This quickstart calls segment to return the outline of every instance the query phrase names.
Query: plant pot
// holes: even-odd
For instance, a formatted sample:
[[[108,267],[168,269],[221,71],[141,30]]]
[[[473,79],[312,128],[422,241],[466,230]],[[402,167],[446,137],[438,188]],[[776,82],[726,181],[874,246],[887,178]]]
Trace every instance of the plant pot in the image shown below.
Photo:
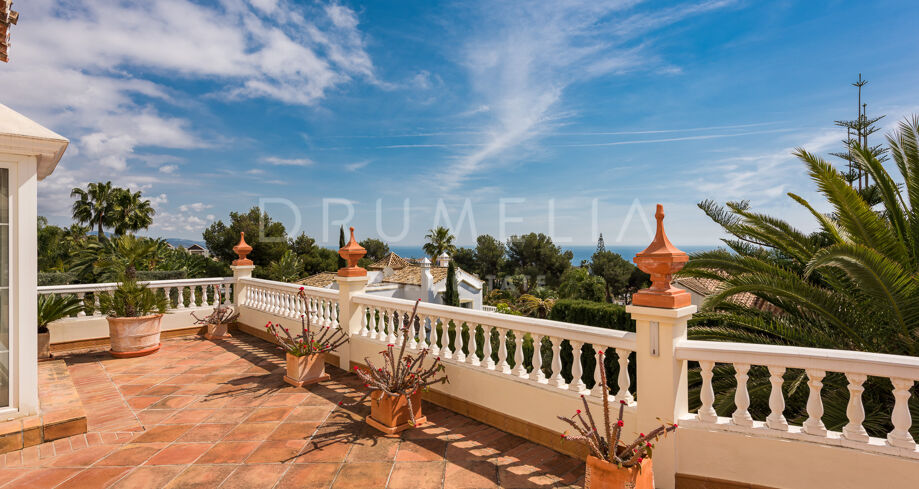
[[[639,466],[627,468],[619,468],[614,464],[588,455],[586,467],[584,489],[654,489],[652,462],[650,458],[643,460]]]
[[[48,359],[51,357],[50,350],[50,332],[46,332],[42,333],[38,333],[37,336],[38,346],[37,344],[38,358],[40,360],[44,359]]]
[[[205,335],[206,338],[211,340],[218,339],[222,339],[232,337],[228,332],[228,324],[207,324],[207,331]]]
[[[160,338],[162,313],[139,317],[108,317],[111,349],[110,353],[114,356],[120,358],[134,357],[148,355],[157,351],[161,347]]]
[[[410,396],[412,409],[414,412],[415,424],[413,424],[409,411],[408,398],[404,395],[392,396],[380,391],[376,391],[371,394],[371,414],[366,419],[367,424],[387,434],[392,435],[425,423],[426,419],[422,414],[421,390],[417,390]]]
[[[330,379],[329,375],[325,373],[325,353],[301,356],[297,356],[287,353],[286,356],[286,374],[283,379],[288,383],[296,387],[301,387],[313,384]]]

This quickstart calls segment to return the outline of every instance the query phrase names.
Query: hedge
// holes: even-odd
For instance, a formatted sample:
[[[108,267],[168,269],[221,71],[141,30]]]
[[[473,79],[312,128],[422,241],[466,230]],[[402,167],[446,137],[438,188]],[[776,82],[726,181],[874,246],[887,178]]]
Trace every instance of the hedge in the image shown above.
[[[624,306],[616,304],[581,300],[563,299],[556,302],[549,315],[549,319],[564,322],[632,332],[636,331],[635,323],[626,312]]]
[[[186,270],[155,270],[153,271],[137,271],[137,279],[141,281],[172,280],[178,280],[185,279],[187,275]]]
[[[38,286],[61,285],[67,285],[75,283],[77,280],[77,276],[70,272],[38,272],[37,281]]]

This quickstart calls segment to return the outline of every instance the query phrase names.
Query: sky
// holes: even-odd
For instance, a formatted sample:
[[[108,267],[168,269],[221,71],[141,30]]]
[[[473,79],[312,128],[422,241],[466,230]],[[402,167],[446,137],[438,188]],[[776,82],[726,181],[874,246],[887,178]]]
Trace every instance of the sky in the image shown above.
[[[358,238],[381,238],[395,245],[416,245],[436,224],[449,226],[464,246],[485,232],[500,237],[540,231],[567,245],[591,245],[602,232],[607,245],[642,245],[652,238],[654,204],[664,204],[668,236],[678,246],[716,245],[722,233],[695,205],[702,200],[750,200],[754,209],[783,217],[805,230],[815,228],[811,216],[785,194],[794,191],[826,209],[792,152],[798,146],[823,154],[839,150],[844,134],[833,121],[856,118],[856,90],[850,85],[861,74],[870,81],[862,93],[870,114],[885,114],[883,130],[919,110],[919,57],[912,55],[919,40],[919,1],[785,1],[719,0],[663,2],[620,1],[292,2],[281,0],[156,1],[32,0],[15,3],[21,19],[11,30],[10,64],[0,65],[0,101],[70,139],[71,144],[54,173],[39,184],[39,212],[55,224],[70,224],[71,188],[102,179],[143,192],[158,211],[149,235],[200,240],[202,230],[213,221],[259,205],[293,234],[304,232],[328,246],[337,246],[339,226],[355,226]]]

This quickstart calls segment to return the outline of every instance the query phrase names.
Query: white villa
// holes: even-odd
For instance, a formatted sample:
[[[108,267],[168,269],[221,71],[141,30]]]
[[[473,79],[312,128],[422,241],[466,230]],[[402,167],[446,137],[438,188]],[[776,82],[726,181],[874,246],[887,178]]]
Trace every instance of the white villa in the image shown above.
[[[445,253],[439,256],[434,267],[426,257],[417,263],[404,259],[395,253],[391,252],[383,258],[367,266],[368,276],[367,293],[387,297],[412,300],[421,299],[426,302],[443,305],[443,295],[446,289],[446,281],[447,271],[451,257]],[[484,282],[475,275],[456,267],[456,275],[461,307],[479,310],[483,310],[483,290]],[[337,289],[336,272],[322,272],[298,281],[302,285],[331,289]]]

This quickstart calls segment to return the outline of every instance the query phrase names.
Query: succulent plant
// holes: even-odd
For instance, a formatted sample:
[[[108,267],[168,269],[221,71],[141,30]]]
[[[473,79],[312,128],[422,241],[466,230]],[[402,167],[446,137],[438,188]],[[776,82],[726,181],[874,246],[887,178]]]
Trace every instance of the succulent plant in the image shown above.
[[[309,314],[301,315],[301,333],[295,336],[291,335],[290,330],[281,325],[270,322],[266,323],[266,330],[274,335],[281,347],[287,352],[296,357],[331,352],[349,341],[349,336],[339,328],[334,329],[330,326],[314,328],[311,326]],[[298,293],[298,299],[306,302],[306,295],[302,286]]]
[[[227,305],[221,304],[215,307],[212,313],[202,318],[198,318],[192,311],[191,315],[195,320],[195,324],[202,325],[210,324],[215,325],[229,324],[233,322],[238,318],[239,314],[232,305]]]
[[[676,424],[663,424],[646,434],[642,432],[631,444],[622,444],[623,418],[626,401],[620,400],[618,415],[615,424],[611,424],[609,400],[609,394],[605,369],[600,367],[603,410],[603,425],[605,436],[600,434],[585,396],[581,394],[584,410],[578,409],[574,415],[568,418],[561,416],[557,417],[573,427],[578,434],[563,433],[562,437],[569,440],[582,442],[587,445],[592,455],[598,458],[625,468],[639,466],[645,458],[651,458],[655,442],[678,428]],[[598,352],[597,365],[603,366],[603,350]]]

